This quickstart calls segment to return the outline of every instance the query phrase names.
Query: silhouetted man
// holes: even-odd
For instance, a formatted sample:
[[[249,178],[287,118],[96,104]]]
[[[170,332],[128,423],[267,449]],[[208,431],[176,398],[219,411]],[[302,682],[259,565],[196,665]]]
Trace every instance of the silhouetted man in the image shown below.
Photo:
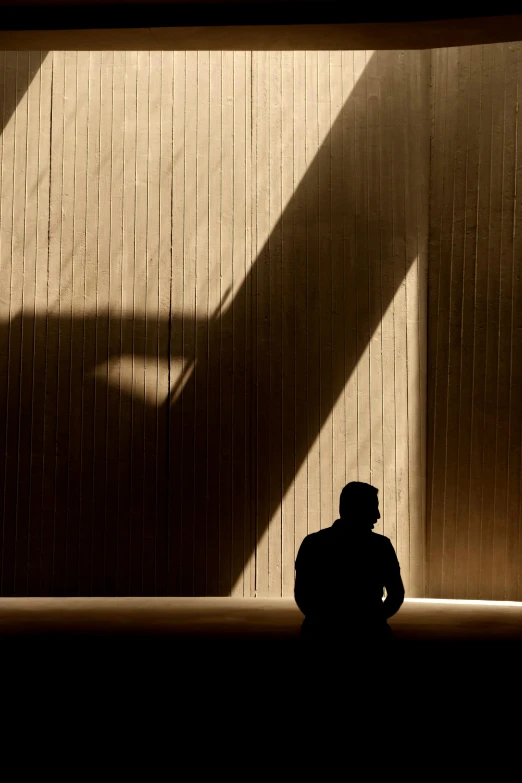
[[[341,491],[339,508],[340,518],[330,527],[309,535],[303,540],[296,559],[295,599],[305,618],[302,627],[302,638],[309,641],[332,642],[378,643],[394,638],[386,620],[397,612],[404,600],[404,589],[398,560],[391,542],[387,537],[371,532],[380,515],[377,488],[361,482],[350,482]],[[383,602],[384,588],[387,596]]]

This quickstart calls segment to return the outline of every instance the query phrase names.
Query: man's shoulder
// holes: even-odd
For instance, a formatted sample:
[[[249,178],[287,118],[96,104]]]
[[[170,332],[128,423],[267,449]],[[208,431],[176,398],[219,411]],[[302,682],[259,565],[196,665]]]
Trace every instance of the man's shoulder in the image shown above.
[[[332,528],[329,527],[307,534],[303,540],[300,547],[300,552],[314,550],[328,544],[332,536]]]
[[[379,551],[385,553],[390,553],[395,551],[393,545],[391,541],[387,536],[380,534],[376,533],[372,531],[371,539],[374,548]]]
[[[303,540],[303,544],[310,545],[317,545],[328,542],[332,535],[332,527],[327,527],[314,532],[308,534]]]
[[[308,534],[304,539],[313,540],[322,540],[329,536],[332,533],[333,527],[331,526],[313,532]]]
[[[394,568],[395,566],[400,567],[395,549],[390,539],[382,534],[372,533],[372,539],[374,539],[374,551],[376,556],[388,567]]]
[[[386,535],[376,533],[372,530],[372,539],[375,543],[375,545],[380,546],[386,547],[391,545],[391,541]]]
[[[335,533],[334,525],[308,534],[303,540],[301,546],[305,549],[311,549],[323,546],[338,545],[338,539]],[[386,536],[372,531],[369,539],[373,547],[380,550],[385,551],[393,548],[391,540]],[[359,539],[356,535],[353,540],[358,541]]]

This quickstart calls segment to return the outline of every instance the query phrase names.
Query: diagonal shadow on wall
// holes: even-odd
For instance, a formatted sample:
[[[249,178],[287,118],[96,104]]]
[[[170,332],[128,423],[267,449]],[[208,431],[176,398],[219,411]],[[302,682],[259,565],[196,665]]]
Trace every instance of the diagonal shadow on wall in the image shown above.
[[[415,258],[423,241],[421,200],[428,197],[419,161],[427,160],[427,107],[424,99],[425,53],[376,52],[369,63],[231,304],[213,319],[132,319],[106,314],[67,317],[22,315],[3,325],[0,340],[2,370],[1,409],[9,412],[0,425],[5,446],[1,477],[3,484],[2,594],[229,595],[312,446]],[[113,387],[95,374],[94,367],[118,356],[170,361],[179,357],[195,368],[175,400],[155,401]]]
[[[48,52],[25,51],[23,52],[0,52],[0,136],[11,118],[20,100],[26,93],[31,83],[38,72]]]

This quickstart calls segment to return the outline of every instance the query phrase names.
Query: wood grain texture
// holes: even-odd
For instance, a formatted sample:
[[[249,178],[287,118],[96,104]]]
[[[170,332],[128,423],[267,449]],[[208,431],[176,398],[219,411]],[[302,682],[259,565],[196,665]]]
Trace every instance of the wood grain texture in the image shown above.
[[[429,137],[429,54],[417,52],[319,51],[107,51],[0,53],[3,132],[1,136],[0,401],[2,535],[1,588],[4,595],[178,595],[291,596],[296,552],[305,534],[333,523],[341,487],[352,478],[372,482],[380,489],[382,519],[379,527],[397,547],[409,595],[422,595],[424,563],[426,296]]]

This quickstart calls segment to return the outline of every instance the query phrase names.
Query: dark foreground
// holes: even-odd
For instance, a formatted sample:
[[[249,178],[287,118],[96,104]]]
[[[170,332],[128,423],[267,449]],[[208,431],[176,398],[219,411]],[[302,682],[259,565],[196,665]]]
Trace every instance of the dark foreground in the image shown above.
[[[214,599],[139,599],[93,604],[82,600],[27,603],[0,602],[0,651],[4,769],[9,763],[12,773],[4,779],[29,777],[29,767],[70,780],[120,778],[199,780],[204,777],[254,779],[398,778],[443,776],[447,778],[503,774],[518,743],[522,669],[521,607],[407,603],[394,621],[395,642],[379,648],[367,648],[352,635],[342,649],[305,648],[299,638],[300,615],[291,602],[229,602]]]

